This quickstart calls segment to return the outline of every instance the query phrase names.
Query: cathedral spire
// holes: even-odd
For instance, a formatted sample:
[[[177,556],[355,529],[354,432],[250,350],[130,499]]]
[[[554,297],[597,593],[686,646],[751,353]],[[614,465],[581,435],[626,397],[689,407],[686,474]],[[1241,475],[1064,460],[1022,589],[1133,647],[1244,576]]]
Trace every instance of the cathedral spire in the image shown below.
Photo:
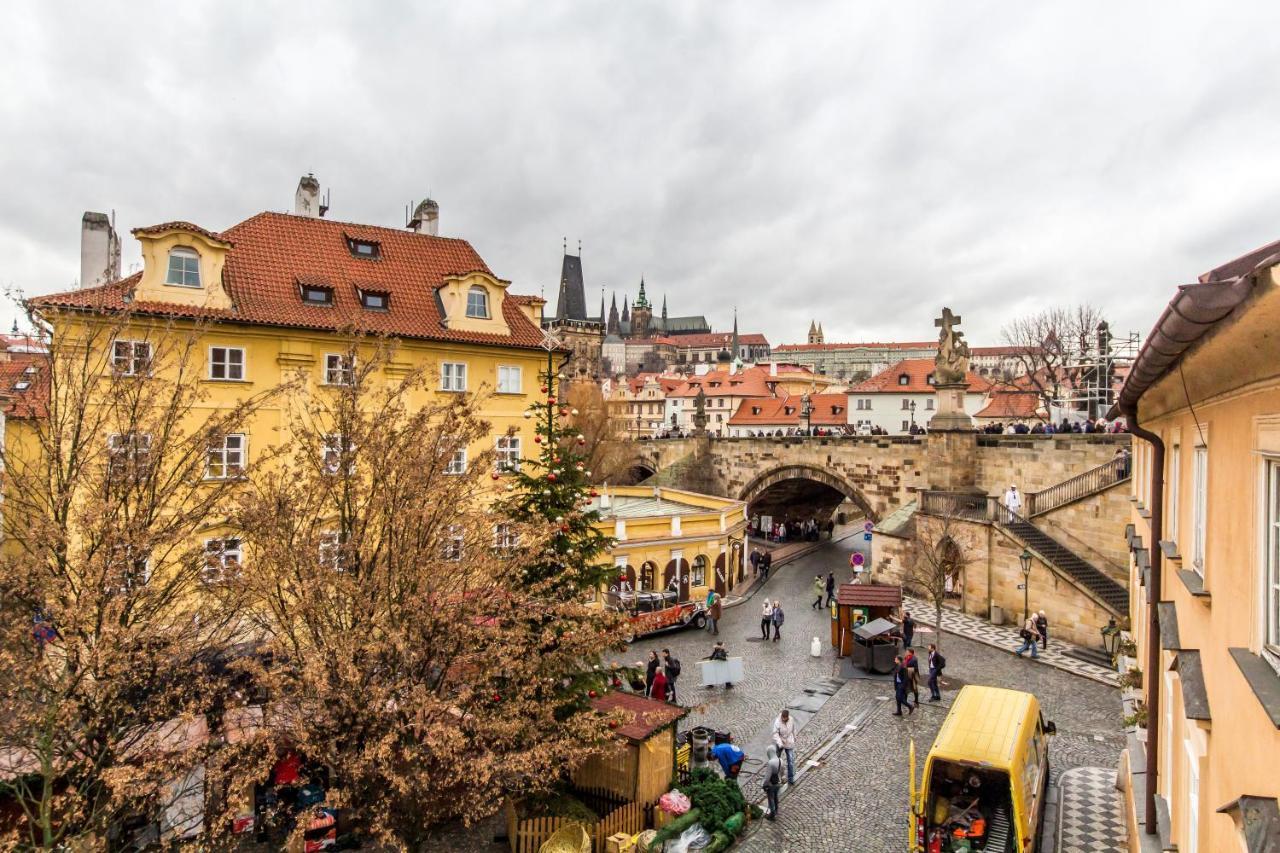
[[[610,335],[616,335],[620,336],[621,333],[619,315],[617,305],[616,291],[613,295],[607,323],[606,333]]]

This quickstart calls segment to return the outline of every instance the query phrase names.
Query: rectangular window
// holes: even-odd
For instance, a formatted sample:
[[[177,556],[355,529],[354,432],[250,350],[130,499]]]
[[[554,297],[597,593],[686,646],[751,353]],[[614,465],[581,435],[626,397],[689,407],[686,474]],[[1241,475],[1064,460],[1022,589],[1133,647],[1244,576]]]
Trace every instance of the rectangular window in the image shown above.
[[[112,478],[129,477],[139,477],[144,473],[149,465],[152,438],[150,434],[129,433],[125,434],[113,434],[108,437],[108,466],[109,474]]]
[[[910,425],[908,421],[902,421],[902,431],[909,431]]]
[[[441,367],[441,391],[462,392],[466,391],[466,363],[442,362]]]
[[[343,435],[336,434],[327,434],[324,438],[324,445],[322,453],[322,462],[325,473],[332,474],[339,473],[344,453],[347,457],[347,472],[352,474],[355,470],[355,444],[349,440],[344,440]]]
[[[514,552],[519,547],[519,539],[518,534],[514,532],[512,525],[509,523],[499,523],[494,526],[494,546],[499,552],[506,553]]]
[[[331,306],[333,303],[333,292],[332,288],[318,286],[302,285],[301,290],[303,302],[308,305],[321,306]]]
[[[1204,575],[1207,511],[1207,475],[1208,447],[1197,445],[1194,449],[1193,462],[1193,567],[1202,576]]]
[[[1265,524],[1263,534],[1265,538],[1264,583],[1265,630],[1264,634],[1265,650],[1273,665],[1280,669],[1280,460],[1271,459],[1266,462]]]
[[[929,398],[926,402],[926,410],[930,410],[930,411],[934,409],[934,398]]]
[[[499,472],[520,472],[521,448],[521,439],[517,436],[498,436],[496,440],[495,470]]]
[[[342,571],[344,567],[340,538],[338,532],[323,532],[320,536],[318,546],[318,560],[321,567],[337,571]]]
[[[176,248],[171,250],[168,257],[169,261],[165,283],[171,285],[199,288],[201,286],[199,266],[199,257],[193,250],[182,248]]]
[[[443,559],[453,561],[459,561],[462,559],[464,542],[461,527],[457,525],[450,525],[448,529],[443,551]]]
[[[1200,799],[1198,762],[1189,739],[1185,744],[1187,764],[1187,808],[1186,839],[1179,839],[1179,850],[1183,853],[1198,853]]]
[[[704,586],[706,583],[706,560],[696,559],[692,565],[691,578],[691,586]]]
[[[222,347],[210,347],[209,378],[215,380],[240,381],[244,379],[245,352],[244,348]]]
[[[389,309],[389,294],[384,292],[366,291],[361,291],[360,294],[362,304],[366,309],[373,310],[385,311]]]
[[[145,341],[115,340],[113,344],[112,357],[113,370],[117,375],[126,376],[144,376],[149,374],[152,360],[152,348],[150,343]]]
[[[467,450],[463,448],[454,451],[443,472],[449,475],[461,475],[466,473],[467,467]]]
[[[1171,448],[1168,477],[1168,509],[1165,515],[1168,540],[1177,542],[1180,495],[1180,445],[1175,445]]]
[[[221,441],[209,447],[207,456],[206,479],[224,479],[237,477],[243,474],[245,458],[245,434],[228,434],[221,437]]]
[[[325,383],[331,385],[338,385],[345,386],[352,385],[354,381],[354,356],[345,354],[325,354]]]
[[[518,394],[522,392],[522,368],[518,366],[499,365],[498,369],[497,388],[498,393]]]
[[[357,240],[348,238],[349,250],[354,257],[370,259],[377,259],[380,255],[380,248],[378,243],[371,241]]]
[[[204,583],[213,584],[221,583],[234,576],[242,565],[241,541],[237,538],[206,539],[205,548],[205,561],[203,571]]]

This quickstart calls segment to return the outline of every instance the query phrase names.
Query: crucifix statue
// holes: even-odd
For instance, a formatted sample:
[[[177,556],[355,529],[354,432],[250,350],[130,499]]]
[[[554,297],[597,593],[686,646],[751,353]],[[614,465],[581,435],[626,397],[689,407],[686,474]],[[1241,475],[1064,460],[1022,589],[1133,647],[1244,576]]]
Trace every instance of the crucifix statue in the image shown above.
[[[970,362],[970,351],[967,343],[963,339],[963,332],[956,329],[962,320],[960,316],[953,314],[950,308],[944,307],[941,317],[934,319],[934,325],[940,329],[937,354],[935,358],[935,385],[950,385],[965,384]]]

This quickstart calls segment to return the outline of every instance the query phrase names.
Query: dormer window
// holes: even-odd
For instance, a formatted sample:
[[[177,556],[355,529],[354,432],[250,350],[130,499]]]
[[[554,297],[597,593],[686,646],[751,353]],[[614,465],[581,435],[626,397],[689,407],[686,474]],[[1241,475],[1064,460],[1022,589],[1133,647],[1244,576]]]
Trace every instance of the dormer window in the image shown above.
[[[380,247],[378,243],[371,241],[348,238],[348,244],[349,250],[354,257],[368,259],[376,259],[380,257]]]
[[[182,247],[175,247],[169,253],[169,261],[166,279],[166,284],[176,286],[201,288],[199,261],[199,256],[193,249]]]
[[[934,374],[927,374],[926,380],[926,384],[931,386],[935,384]]]
[[[389,309],[389,294],[385,292],[371,291],[360,290],[360,294],[361,302],[364,308],[371,310],[385,311]]]
[[[20,391],[27,390],[30,386],[31,382],[24,380],[16,382],[12,389],[16,391]]]
[[[898,378],[898,386],[905,386],[909,385],[910,380],[909,375],[905,374],[900,374]]]
[[[760,415],[762,411],[761,407],[757,406],[752,406],[752,415]]]
[[[333,288],[315,285],[300,285],[302,299],[305,304],[319,306],[331,306],[333,303]]]
[[[490,319],[488,291],[483,286],[475,285],[470,288],[467,295],[466,316],[470,318],[485,319]]]

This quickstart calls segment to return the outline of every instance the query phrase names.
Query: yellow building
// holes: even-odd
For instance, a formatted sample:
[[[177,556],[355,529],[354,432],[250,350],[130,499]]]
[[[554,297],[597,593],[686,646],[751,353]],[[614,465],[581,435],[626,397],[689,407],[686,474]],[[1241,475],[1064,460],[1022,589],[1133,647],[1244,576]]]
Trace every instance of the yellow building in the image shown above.
[[[1131,611],[1142,685],[1131,711],[1145,719],[1146,738],[1130,737],[1127,801],[1132,849],[1177,849],[1181,853],[1280,850],[1280,522],[1280,259],[1278,242],[1204,274],[1196,284],[1181,286],[1153,329],[1120,394],[1120,406],[1136,436],[1131,546],[1134,554]]]
[[[539,372],[547,363],[539,321],[543,300],[509,294],[509,282],[496,278],[468,242],[413,230],[406,231],[327,220],[313,216],[265,212],[217,233],[186,222],[171,222],[132,231],[142,249],[143,270],[119,281],[31,300],[30,307],[50,325],[55,340],[80,340],[86,324],[116,323],[127,310],[126,326],[108,342],[110,369],[125,375],[152,370],[165,337],[188,336],[194,328],[202,335],[198,375],[210,394],[200,405],[204,411],[228,409],[241,400],[302,376],[307,394],[352,381],[350,350],[353,333],[368,335],[355,357],[376,338],[394,338],[397,348],[383,370],[389,377],[422,367],[434,378],[434,396],[476,392],[481,416],[492,426],[485,444],[459,453],[449,464],[460,471],[479,450],[497,449],[499,466],[533,455],[533,426],[522,414],[539,397]],[[232,476],[272,444],[282,441],[286,400],[256,410],[242,434],[225,436],[225,446],[211,449],[212,476]],[[230,561],[240,560],[239,541],[211,539],[205,546]]]
[[[619,571],[611,583],[612,592],[621,589],[640,591],[678,590],[680,600],[705,600],[711,588],[724,595],[744,580],[746,508],[745,502],[667,488],[636,486],[612,486],[602,488],[590,507],[602,515],[597,528],[616,541],[609,557]]]

